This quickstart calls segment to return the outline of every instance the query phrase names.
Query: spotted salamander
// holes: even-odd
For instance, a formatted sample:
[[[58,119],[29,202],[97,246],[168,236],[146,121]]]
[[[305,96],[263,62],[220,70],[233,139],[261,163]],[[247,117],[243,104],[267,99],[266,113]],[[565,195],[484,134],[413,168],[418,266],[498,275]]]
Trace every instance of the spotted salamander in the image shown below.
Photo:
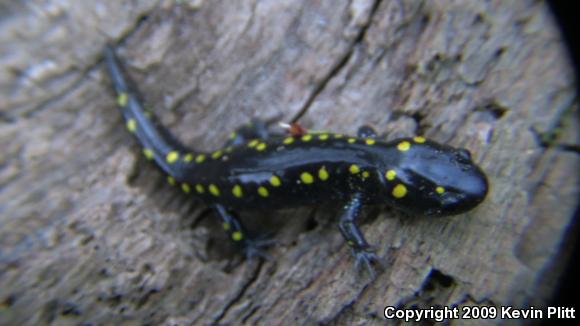
[[[143,147],[142,151],[146,159],[154,161],[166,174],[170,184],[181,188],[184,193],[198,196],[214,210],[231,239],[243,245],[248,255],[257,255],[265,242],[249,238],[241,222],[231,212],[246,208],[279,208],[292,206],[313,205],[324,202],[336,202],[344,205],[339,222],[339,228],[348,245],[352,248],[357,266],[362,263],[372,270],[371,263],[378,261],[357,224],[363,205],[386,204],[413,215],[440,216],[459,214],[470,210],[483,201],[488,191],[488,184],[485,174],[472,160],[469,151],[436,143],[420,136],[384,142],[378,139],[375,132],[367,127],[360,128],[357,138],[337,133],[313,133],[281,135],[271,135],[263,122],[245,126],[234,132],[223,148],[210,153],[194,151],[181,144],[145,110],[137,90],[127,77],[113,49],[109,45],[105,51],[105,59],[117,97],[117,101],[126,122],[127,129],[137,137]]]

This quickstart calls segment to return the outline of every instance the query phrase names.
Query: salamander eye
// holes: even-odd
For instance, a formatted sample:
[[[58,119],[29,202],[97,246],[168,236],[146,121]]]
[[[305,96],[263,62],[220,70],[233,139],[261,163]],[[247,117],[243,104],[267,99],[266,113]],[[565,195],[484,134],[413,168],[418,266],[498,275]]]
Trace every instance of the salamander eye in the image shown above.
[[[464,163],[470,163],[472,160],[471,155],[469,151],[465,149],[457,149],[456,152],[456,156],[458,161]]]

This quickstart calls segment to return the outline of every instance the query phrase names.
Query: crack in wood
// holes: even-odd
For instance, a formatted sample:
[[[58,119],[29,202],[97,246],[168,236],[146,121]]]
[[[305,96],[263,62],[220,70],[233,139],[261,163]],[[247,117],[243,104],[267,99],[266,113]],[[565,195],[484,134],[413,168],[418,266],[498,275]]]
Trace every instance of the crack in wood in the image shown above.
[[[48,108],[53,104],[72,94],[82,86],[83,86],[90,72],[98,67],[102,63],[103,59],[102,55],[97,55],[95,61],[87,67],[78,71],[77,69],[73,69],[66,71],[62,74],[53,78],[61,78],[69,74],[77,73],[78,77],[74,79],[65,87],[55,94],[48,97],[39,104],[34,106],[30,109],[24,112],[19,116],[25,119],[31,118]],[[138,17],[135,23],[120,39],[117,43],[121,44],[137,32],[155,9],[144,12],[140,15]],[[18,121],[18,117],[3,112],[0,116],[0,121],[6,123],[14,123]],[[8,108],[8,111],[18,111],[19,106]]]
[[[297,114],[291,120],[292,123],[296,123],[299,119],[305,115],[315,100],[322,92],[333,78],[338,75],[347,64],[352,56],[357,46],[361,44],[377,12],[382,0],[376,0],[371,10],[367,21],[360,29],[359,33],[352,43],[348,47],[345,53],[330,70],[326,76],[316,85],[313,91]]]
[[[539,147],[546,149],[547,148],[553,148],[565,152],[570,152],[580,154],[580,144],[574,143],[558,143],[558,140],[566,128],[572,128],[566,125],[570,121],[575,118],[573,116],[578,109],[578,98],[574,96],[564,110],[559,114],[554,124],[547,129],[549,130],[542,131],[536,126],[531,126],[530,129]]]
[[[252,274],[239,291],[237,295],[232,298],[228,303],[226,303],[223,309],[213,320],[212,324],[219,324],[224,318],[232,307],[243,298],[247,290],[255,283],[258,278],[260,273],[263,266],[262,260],[259,260],[257,266]]]
[[[92,65],[78,73],[80,76],[72,81],[65,87],[53,95],[51,95],[46,98],[39,104],[35,105],[29,109],[22,109],[25,111],[20,114],[12,115],[3,112],[2,122],[15,123],[20,120],[18,118],[28,119],[43,111],[54,103],[59,101],[68,96],[85,84],[83,82],[90,71],[96,66]],[[8,107],[6,111],[17,111],[24,106],[22,105],[18,105],[13,107]],[[69,74],[75,74],[75,69],[62,74],[54,78],[59,78]],[[42,88],[39,84],[37,87]]]

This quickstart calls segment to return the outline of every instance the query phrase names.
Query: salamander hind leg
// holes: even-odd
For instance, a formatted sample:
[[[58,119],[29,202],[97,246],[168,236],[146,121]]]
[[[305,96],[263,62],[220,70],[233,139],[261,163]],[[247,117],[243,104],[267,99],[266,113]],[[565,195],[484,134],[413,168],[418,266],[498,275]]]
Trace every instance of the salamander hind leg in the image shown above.
[[[362,207],[360,196],[355,196],[345,205],[343,213],[339,221],[339,229],[344,239],[352,250],[356,260],[355,263],[356,269],[360,270],[362,264],[367,269],[372,279],[375,279],[376,274],[372,263],[379,263],[378,257],[373,251],[362,233],[357,223]]]
[[[249,260],[257,257],[269,260],[272,257],[262,250],[273,244],[273,240],[261,238],[249,238],[241,222],[234,216],[223,206],[219,204],[215,204],[211,206],[221,220],[223,229],[234,242],[242,246],[246,256]]]

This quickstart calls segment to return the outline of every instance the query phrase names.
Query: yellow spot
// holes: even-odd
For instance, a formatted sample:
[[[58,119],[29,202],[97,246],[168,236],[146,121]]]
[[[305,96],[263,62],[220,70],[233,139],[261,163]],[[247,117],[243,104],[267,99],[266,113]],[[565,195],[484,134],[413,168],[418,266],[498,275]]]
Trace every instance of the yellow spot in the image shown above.
[[[235,185],[232,190],[233,195],[238,198],[241,198],[243,195],[242,189],[240,185]]]
[[[120,93],[117,98],[117,104],[121,107],[125,107],[128,103],[128,94],[126,93]]]
[[[149,160],[152,160],[154,158],[154,154],[153,153],[150,149],[144,148],[143,151],[144,156]]]
[[[230,135],[229,139],[232,140],[236,138],[237,137],[237,133],[236,132],[232,132]]]
[[[279,187],[281,185],[281,181],[279,177],[275,175],[273,175],[270,179],[270,184],[275,187]]]
[[[190,193],[191,189],[189,185],[185,183],[184,182],[181,186],[182,190],[186,193]]]
[[[126,124],[126,128],[129,129],[127,130],[133,133],[137,130],[137,124],[136,120],[132,119],[129,119]]]
[[[397,184],[394,188],[392,192],[393,196],[396,198],[403,198],[407,193],[407,188],[402,184]]]
[[[243,235],[240,231],[236,231],[232,233],[232,239],[235,241],[241,241],[243,239]]]
[[[340,139],[344,137],[344,135],[340,134],[334,134],[334,138],[336,139]]]
[[[204,185],[198,184],[195,187],[195,188],[197,192],[197,193],[202,194],[206,191],[205,190],[203,186]]]
[[[225,221],[222,225],[224,231],[229,231],[231,228],[231,224],[226,222]]]
[[[259,151],[262,151],[266,149],[266,144],[264,143],[259,143],[261,144],[257,145],[256,149]]]
[[[323,167],[319,169],[318,174],[320,180],[324,181],[328,180],[329,176],[329,174],[325,167],[323,165]]]
[[[257,146],[255,145],[258,145],[259,141],[260,140],[255,139],[253,140],[248,143],[248,147],[252,148]]]
[[[294,142],[294,138],[292,137],[288,137],[284,139],[283,143],[287,145],[289,145],[293,143]]]
[[[179,158],[179,153],[176,151],[170,151],[166,156],[166,161],[171,164],[176,162]]]
[[[356,138],[350,138],[347,140],[349,144],[350,142],[351,144],[356,142]]]
[[[347,245],[352,247],[353,245],[354,247],[354,242],[352,241],[347,241]]]
[[[403,141],[397,145],[398,150],[403,151],[401,152],[408,151],[411,147],[411,143],[407,141]]]
[[[197,163],[201,163],[205,160],[206,156],[207,155],[201,154],[196,158],[195,162],[196,161]]]
[[[184,156],[184,161],[188,163],[192,161],[193,161],[194,155],[191,153],[189,153]]]
[[[311,174],[307,172],[303,172],[300,177],[303,183],[308,184],[312,184],[314,182],[314,178]]]
[[[318,138],[320,139],[318,140],[323,140],[323,141],[328,139],[329,137],[329,135],[327,134],[321,134]]]
[[[209,187],[209,192],[213,195],[217,197],[220,196],[220,192],[217,186],[213,184],[210,184]]]
[[[258,194],[263,197],[267,197],[269,196],[269,192],[268,189],[262,186],[261,185],[258,189]]]
[[[425,138],[421,136],[416,136],[418,137],[414,137],[413,140],[417,143],[425,143],[426,141],[426,139]]]
[[[360,171],[360,167],[358,165],[354,164],[350,166],[349,171],[353,174],[358,174]]]
[[[440,186],[436,187],[436,192],[439,194],[443,194],[445,192],[445,188]]]
[[[397,174],[395,170],[390,170],[386,172],[385,177],[388,179],[386,180],[392,181],[396,178]]]
[[[211,157],[214,159],[219,159],[221,156],[223,152],[220,150],[217,151],[213,153],[212,153]]]
[[[366,139],[365,142],[367,145],[374,145],[376,142],[376,140],[374,139]]]
[[[168,183],[173,186],[176,185],[176,181],[173,177],[169,176],[167,178]]]
[[[306,134],[308,135],[304,135],[301,139],[303,140],[301,141],[307,142],[311,140],[312,139],[312,135],[310,134]]]
[[[368,171],[364,171],[362,174],[363,178],[366,179],[370,176],[370,173]]]

